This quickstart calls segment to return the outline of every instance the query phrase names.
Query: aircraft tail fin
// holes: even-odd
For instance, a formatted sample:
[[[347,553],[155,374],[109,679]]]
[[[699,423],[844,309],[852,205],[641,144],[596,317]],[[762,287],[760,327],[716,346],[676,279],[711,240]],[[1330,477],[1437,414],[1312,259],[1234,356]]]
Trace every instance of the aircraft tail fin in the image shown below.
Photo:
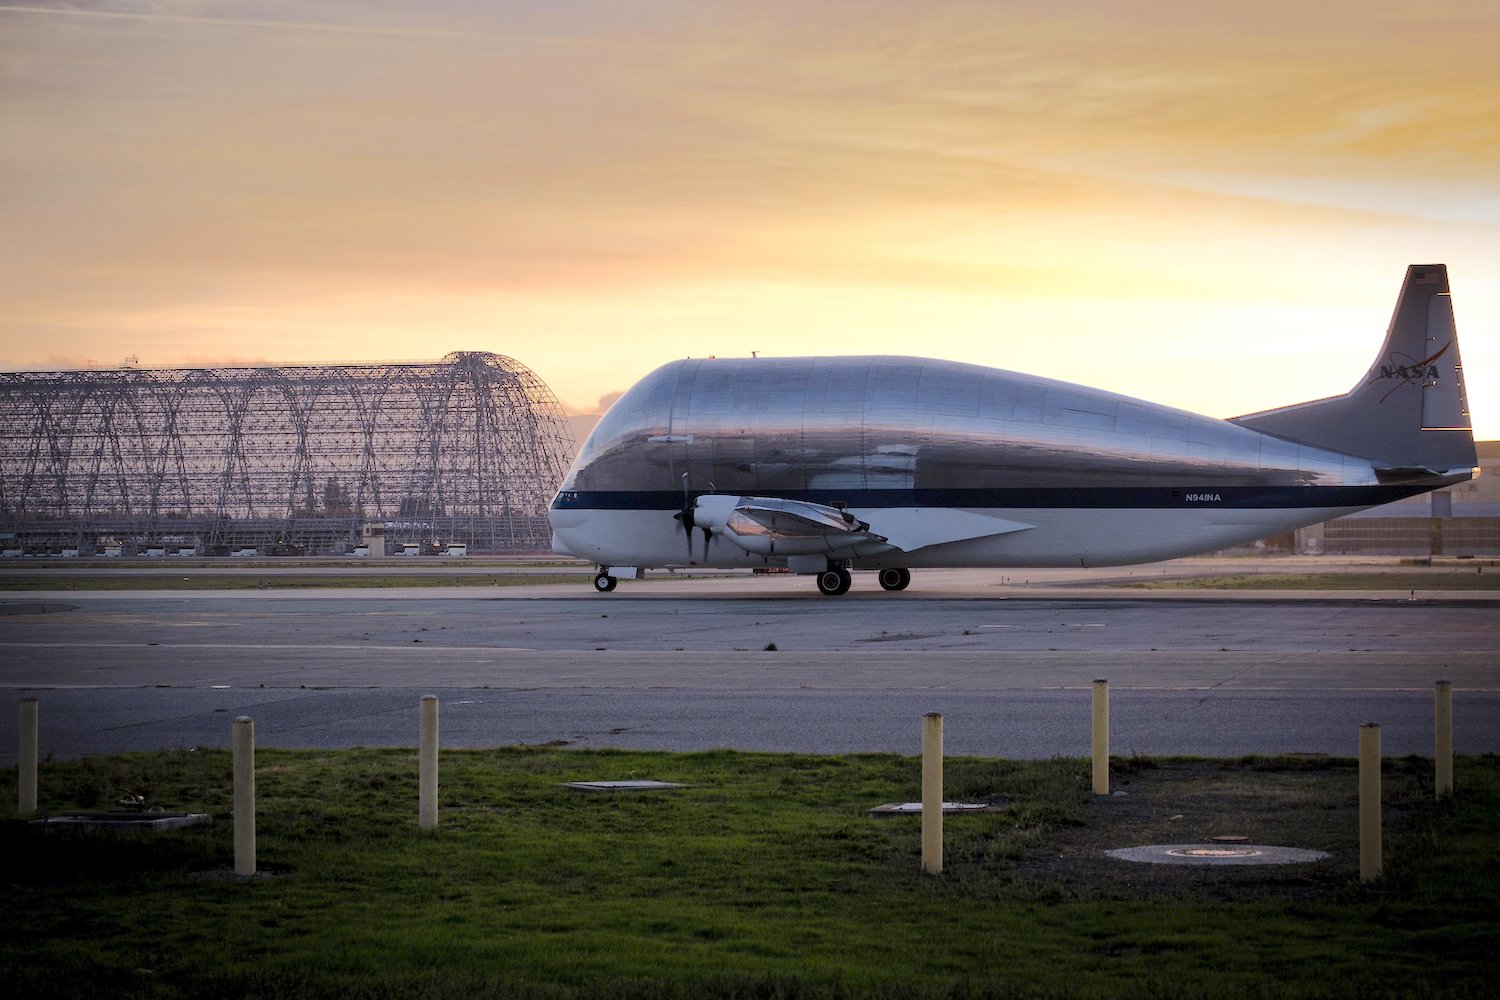
[[[1368,373],[1346,394],[1233,418],[1232,422],[1268,434],[1304,444],[1371,459],[1380,470],[1413,474],[1467,471],[1477,464],[1446,268],[1442,265],[1413,265],[1409,267],[1386,337]]]

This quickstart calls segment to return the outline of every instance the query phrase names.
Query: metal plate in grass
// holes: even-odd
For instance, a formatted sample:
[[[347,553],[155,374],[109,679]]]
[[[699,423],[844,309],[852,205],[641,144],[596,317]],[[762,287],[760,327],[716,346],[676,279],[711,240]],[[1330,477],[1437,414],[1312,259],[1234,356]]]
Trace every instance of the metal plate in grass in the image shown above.
[[[566,787],[580,791],[593,792],[633,792],[678,789],[691,787],[685,784],[651,780],[618,780],[616,781],[580,781],[567,783]]]
[[[1175,865],[1273,865],[1310,863],[1328,859],[1327,852],[1287,847],[1247,844],[1206,843],[1202,844],[1183,844],[1153,845],[1109,850],[1104,853],[1119,860],[1145,863]]]
[[[889,803],[867,810],[868,815],[885,816],[921,814],[922,810],[922,802],[906,802],[902,803]],[[946,802],[942,803],[942,813],[947,814],[954,814],[998,811],[1003,807],[988,803]]]
[[[107,811],[103,812],[70,812],[31,821],[35,824],[47,826],[64,826],[90,830],[117,830],[135,832],[153,832],[179,828],[211,822],[211,815],[199,813],[143,812],[137,811]]]

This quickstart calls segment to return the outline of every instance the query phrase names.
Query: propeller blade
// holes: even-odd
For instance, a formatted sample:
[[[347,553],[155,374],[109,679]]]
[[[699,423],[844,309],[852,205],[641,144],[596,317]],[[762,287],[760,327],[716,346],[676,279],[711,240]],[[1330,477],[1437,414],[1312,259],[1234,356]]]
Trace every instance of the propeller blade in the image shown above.
[[[688,550],[687,554],[690,562],[692,558],[692,532],[696,525],[691,506],[685,508],[672,516],[682,524]]]
[[[684,472],[681,477],[681,481],[684,501],[682,509],[675,517],[680,520],[684,528],[684,535],[687,546],[687,560],[692,563],[693,548],[692,533],[695,526],[694,505],[690,490],[688,473]]]

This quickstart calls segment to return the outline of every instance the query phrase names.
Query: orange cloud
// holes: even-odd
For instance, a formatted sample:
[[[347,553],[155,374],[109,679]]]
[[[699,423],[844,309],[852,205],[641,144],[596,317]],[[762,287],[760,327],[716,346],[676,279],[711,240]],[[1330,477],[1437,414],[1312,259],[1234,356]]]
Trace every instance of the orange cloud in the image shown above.
[[[175,3],[47,15],[0,5],[0,104],[8,139],[0,185],[3,360],[24,367],[52,355],[161,361],[260,356],[282,361],[435,356],[459,347],[498,349],[531,365],[569,399],[593,399],[673,356],[741,350],[912,350],[998,361],[1035,356],[1036,324],[1078,324],[1071,361],[1168,335],[1182,352],[1222,353],[1247,316],[1385,299],[1405,263],[1444,259],[1454,267],[1461,323],[1500,321],[1500,70],[1490,49],[1497,23],[1489,5],[1458,2],[1217,5],[1171,0],[1121,7],[1098,0],[1052,8],[941,0],[928,4],[675,3],[565,7],[363,5],[349,9],[285,0],[217,18]],[[1500,370],[1481,341],[1467,353],[1479,400],[1487,366]]]

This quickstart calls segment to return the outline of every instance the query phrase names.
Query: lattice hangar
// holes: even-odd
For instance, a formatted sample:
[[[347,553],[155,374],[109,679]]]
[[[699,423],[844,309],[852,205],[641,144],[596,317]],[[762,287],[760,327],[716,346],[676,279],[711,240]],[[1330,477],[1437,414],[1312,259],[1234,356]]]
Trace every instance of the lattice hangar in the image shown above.
[[[135,369],[0,373],[0,547],[8,554],[346,554],[374,541],[386,551],[543,551],[550,546],[546,510],[573,454],[574,440],[556,396],[538,376],[511,357],[462,351],[436,362],[196,369]]]

